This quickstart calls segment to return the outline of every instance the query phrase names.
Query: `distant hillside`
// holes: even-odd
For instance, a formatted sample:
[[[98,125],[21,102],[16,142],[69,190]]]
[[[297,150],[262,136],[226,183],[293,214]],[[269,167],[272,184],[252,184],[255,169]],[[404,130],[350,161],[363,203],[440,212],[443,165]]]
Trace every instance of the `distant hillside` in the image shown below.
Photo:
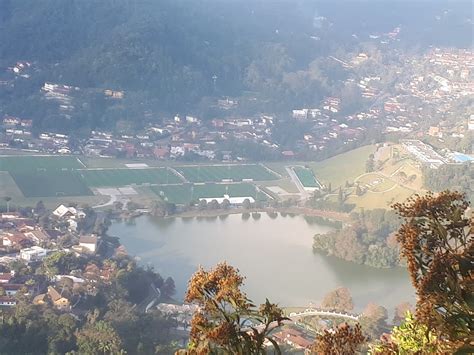
[[[388,4],[378,1],[333,4],[310,1],[228,1],[206,0],[195,1],[179,0],[142,1],[124,0],[1,0],[0,5],[0,72],[20,60],[34,62],[37,69],[29,79],[15,82],[14,89],[0,87],[0,112],[33,117],[39,126],[55,126],[64,124],[38,99],[38,92],[46,80],[86,88],[111,88],[129,92],[126,111],[120,108],[105,112],[108,108],[95,97],[83,97],[78,112],[67,128],[110,124],[107,115],[115,118],[134,119],[146,112],[177,112],[189,110],[209,110],[208,97],[249,95],[259,98],[259,106],[241,108],[250,112],[260,109],[284,110],[296,105],[309,105],[340,89],[333,81],[343,76],[339,69],[323,59],[336,50],[357,51],[361,40],[373,32],[387,32],[402,24],[407,30],[404,45],[425,44],[427,40],[452,45],[470,44],[470,40],[459,35],[466,32],[465,17],[470,5],[459,2],[448,6],[451,12],[443,15],[444,4]],[[435,20],[437,13],[445,16],[440,20]]]

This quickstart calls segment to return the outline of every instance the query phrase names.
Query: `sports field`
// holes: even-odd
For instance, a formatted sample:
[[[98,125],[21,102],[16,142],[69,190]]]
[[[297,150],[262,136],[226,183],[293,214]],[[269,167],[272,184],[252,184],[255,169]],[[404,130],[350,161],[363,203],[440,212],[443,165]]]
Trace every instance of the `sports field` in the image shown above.
[[[174,167],[174,169],[184,176],[189,182],[219,182],[224,180],[239,181],[247,179],[257,181],[266,181],[279,179],[280,178],[260,165],[254,164],[250,164],[248,165],[228,165],[188,166]]]
[[[231,197],[253,197],[256,201],[261,200],[262,201],[268,199],[266,194],[257,190],[257,189],[254,185],[247,183],[237,183],[235,184],[200,184],[194,185],[190,184],[157,186],[152,186],[151,189],[155,194],[168,201],[177,204],[187,204],[202,198],[216,198],[228,195]]]
[[[79,169],[83,167],[77,159],[78,158],[67,156],[9,156],[7,157],[0,157],[0,171],[17,172],[45,170],[64,170]]]
[[[133,184],[172,184],[181,183],[182,181],[177,175],[167,168],[149,168],[145,169],[105,169],[83,170],[76,171],[85,184],[90,187],[104,187],[109,186],[118,187]]]
[[[19,187],[25,197],[44,197],[67,196],[85,196],[92,195],[92,193],[84,183],[73,171],[51,170],[44,171],[39,170],[35,171],[12,172],[10,173],[18,187]]]
[[[320,184],[316,179],[312,170],[304,167],[298,166],[297,167],[293,167],[293,170],[304,187],[315,188],[321,188]]]

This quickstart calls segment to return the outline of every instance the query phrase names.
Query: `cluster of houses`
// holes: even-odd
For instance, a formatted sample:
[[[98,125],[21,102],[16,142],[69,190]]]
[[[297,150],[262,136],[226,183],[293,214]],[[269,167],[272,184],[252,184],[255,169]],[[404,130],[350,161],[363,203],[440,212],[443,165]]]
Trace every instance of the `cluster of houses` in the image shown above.
[[[218,150],[221,143],[229,139],[248,140],[277,149],[277,145],[271,142],[271,128],[273,124],[273,116],[263,115],[250,118],[236,118],[214,119],[208,122],[204,122],[195,116],[187,115],[183,116],[177,115],[170,119],[164,119],[161,124],[149,124],[141,133],[129,134],[114,134],[110,132],[93,131],[85,144],[83,153],[87,155],[113,157],[121,156],[131,158],[166,159],[179,159],[189,154],[210,160],[216,159],[218,152],[222,153],[223,161],[232,159],[230,152]]]
[[[84,212],[76,208],[59,205],[48,217],[48,226],[43,226],[33,218],[24,217],[16,213],[6,213],[0,214],[0,270],[8,270],[14,262],[35,266],[51,253],[62,250],[80,255],[92,255],[96,253],[100,244],[100,238],[92,234],[80,235],[77,231],[77,225],[80,220],[86,217]],[[51,282],[49,285],[32,285],[22,277],[15,275],[15,271],[11,270],[7,272],[0,273],[0,306],[12,306],[16,305],[15,293],[20,292],[36,295],[33,302],[37,304],[41,304],[49,300],[59,309],[66,309],[71,305],[55,287],[55,282]],[[73,284],[79,284],[85,281],[73,275],[54,275],[53,281],[66,277],[70,278]],[[97,269],[96,265],[89,265],[89,274],[93,273],[95,277],[103,277],[103,270]],[[61,247],[60,241],[65,238],[72,240],[71,247]],[[87,269],[80,274],[87,275]],[[46,292],[40,293],[43,289]]]
[[[145,126],[137,131],[116,133],[101,131],[92,131],[88,139],[82,140],[72,147],[69,135],[56,132],[43,132],[32,134],[32,120],[8,116],[3,117],[3,129],[0,133],[0,148],[17,147],[34,151],[58,154],[82,154],[94,156],[160,159],[179,159],[188,156],[211,160],[241,160],[250,157],[242,157],[229,150],[229,141],[252,142],[272,151],[284,158],[315,151],[323,151],[336,145],[345,145],[359,141],[367,129],[377,127],[384,133],[413,137],[427,134],[441,138],[448,136],[463,137],[465,128],[437,125],[426,128],[424,122],[435,121],[438,116],[443,119],[460,99],[474,95],[473,69],[474,65],[474,52],[464,49],[445,49],[435,48],[423,55],[400,56],[400,61],[414,72],[408,78],[403,76],[396,84],[384,89],[384,73],[358,76],[355,71],[342,83],[357,89],[366,108],[350,115],[343,114],[344,97],[331,96],[324,98],[317,106],[296,108],[289,113],[293,120],[312,121],[311,125],[293,147],[280,147],[273,137],[275,123],[274,114],[258,114],[247,116],[231,116],[240,103],[236,98],[216,98],[214,106],[222,110],[222,117],[202,119],[192,114],[182,115],[155,120],[152,113],[143,113],[146,120]],[[74,110],[75,94],[82,91],[77,87],[47,82],[41,88],[44,98],[58,104],[59,112],[67,117]],[[342,59],[329,56],[347,69],[354,69],[373,59],[370,54],[361,52]],[[106,89],[100,91],[108,100],[120,101],[127,95],[124,91]],[[372,39],[397,40],[401,28],[395,28],[388,33],[370,35]],[[27,62],[18,62],[8,70],[15,75],[28,71],[32,65]],[[427,117],[426,107],[433,108],[436,112]]]
[[[278,332],[273,334],[272,337],[275,341],[281,345],[287,345],[293,348],[302,351],[306,351],[304,352],[310,354],[310,348],[313,343],[314,339],[311,339],[302,332],[294,328],[286,327]]]

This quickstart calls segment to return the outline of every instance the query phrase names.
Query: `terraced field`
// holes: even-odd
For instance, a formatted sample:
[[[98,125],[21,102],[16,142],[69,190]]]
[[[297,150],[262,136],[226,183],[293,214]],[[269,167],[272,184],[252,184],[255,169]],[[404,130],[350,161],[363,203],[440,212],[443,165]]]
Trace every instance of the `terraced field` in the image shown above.
[[[257,181],[266,181],[279,179],[279,177],[263,167],[263,166],[255,164],[251,164],[247,165],[218,165],[188,166],[174,167],[174,169],[184,176],[189,182],[219,182],[227,180],[234,181],[250,180]]]
[[[145,169],[104,169],[82,170],[77,171],[78,175],[89,187],[117,187],[134,184],[175,184],[183,182],[177,175],[167,168],[149,168]]]
[[[257,190],[257,189],[254,185],[247,183],[225,184],[214,184],[190,184],[174,185],[152,186],[151,189],[155,194],[168,201],[177,204],[187,204],[202,198],[218,198],[228,194],[231,197],[253,197],[256,201],[261,200],[262,201],[268,199],[266,194]]]

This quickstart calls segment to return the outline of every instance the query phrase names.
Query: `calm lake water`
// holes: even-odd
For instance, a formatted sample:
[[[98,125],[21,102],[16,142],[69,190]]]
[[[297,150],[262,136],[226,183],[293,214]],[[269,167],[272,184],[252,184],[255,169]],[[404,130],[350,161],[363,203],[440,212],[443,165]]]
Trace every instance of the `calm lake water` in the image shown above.
[[[188,279],[200,264],[207,268],[223,260],[239,268],[246,277],[245,289],[249,297],[256,302],[262,302],[267,297],[283,306],[307,306],[310,302],[319,303],[326,293],[340,286],[348,287],[352,294],[357,310],[361,310],[368,302],[374,302],[390,309],[402,301],[413,301],[414,293],[405,270],[401,269],[375,269],[350,263],[334,258],[312,253],[312,238],[314,234],[329,231],[329,227],[308,223],[303,216],[271,218],[263,212],[261,218],[244,220],[241,215],[232,215],[216,218],[177,218],[167,219],[147,217],[137,218],[132,224],[124,222],[116,222],[109,229],[109,235],[118,236],[130,255],[136,256],[142,264],[150,264],[165,277],[172,276],[176,282],[177,298],[183,299]]]

